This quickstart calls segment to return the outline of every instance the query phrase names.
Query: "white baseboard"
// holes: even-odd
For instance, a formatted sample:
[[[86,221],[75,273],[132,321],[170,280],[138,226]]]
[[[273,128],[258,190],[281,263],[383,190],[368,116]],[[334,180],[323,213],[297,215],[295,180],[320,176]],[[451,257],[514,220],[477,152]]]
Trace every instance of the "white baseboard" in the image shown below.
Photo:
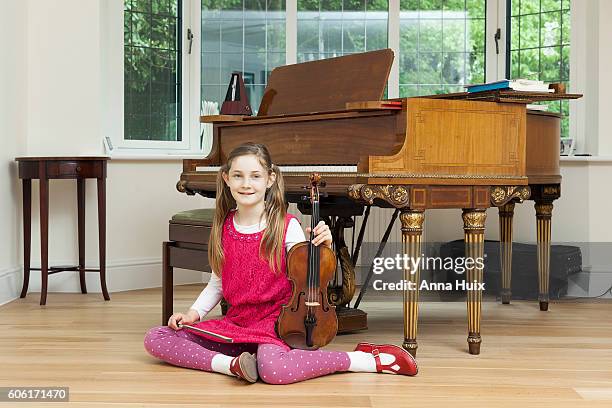
[[[107,263],[106,272],[106,278],[107,288],[110,293],[132,290],[160,287],[162,282],[162,264],[160,258],[145,258],[141,259],[124,260]],[[81,293],[78,272],[62,272],[49,276],[47,292],[74,293]],[[196,271],[174,268],[174,284],[178,285],[183,284],[202,283],[202,275],[201,271]],[[100,277],[98,272],[86,272],[86,285],[89,293],[101,293]],[[40,292],[41,286],[40,271],[31,271],[30,276],[28,292]],[[50,261],[49,265],[74,265],[75,261]],[[95,262],[86,262],[87,268],[97,268],[97,261]],[[22,283],[22,268],[18,268],[19,282],[19,290]],[[39,265],[32,265],[32,267],[39,267]]]
[[[602,298],[612,298],[612,294],[606,292],[612,285],[612,271],[609,265],[591,265],[582,267],[582,272],[570,276],[568,284],[568,296],[577,297],[596,297],[603,294]]]
[[[21,290],[22,280],[22,268],[19,266],[1,269],[0,270],[0,306],[12,301],[18,298]]]

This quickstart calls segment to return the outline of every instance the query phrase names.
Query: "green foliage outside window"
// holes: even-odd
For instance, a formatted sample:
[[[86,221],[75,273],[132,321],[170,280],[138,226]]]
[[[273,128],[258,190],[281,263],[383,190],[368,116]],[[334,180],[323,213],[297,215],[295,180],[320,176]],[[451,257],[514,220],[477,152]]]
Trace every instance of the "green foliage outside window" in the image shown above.
[[[201,61],[201,101],[219,102],[219,107],[225,97],[232,71],[242,72],[250,105],[254,113],[256,113],[271,70],[278,66],[285,65],[285,46],[286,42],[285,31],[285,0],[202,0],[202,13],[201,32],[202,38]]]
[[[181,141],[180,125],[181,117],[180,88],[181,84],[180,67],[180,50],[178,45],[180,29],[179,11],[181,2],[176,0],[124,0],[124,93],[125,97],[124,118],[124,139],[132,140]]]
[[[301,62],[345,55],[355,53],[387,48],[388,44],[388,0],[332,0],[328,1],[308,0],[297,0],[297,61]]]
[[[511,11],[509,21],[511,43],[509,75],[511,79],[516,78],[522,78],[552,82],[563,82],[569,91],[570,15],[570,0],[511,0]],[[569,101],[552,101],[546,103],[550,111],[561,113],[563,117],[561,129],[561,137],[569,137]]]
[[[485,34],[486,0],[401,0],[400,5],[400,96],[411,96],[457,92],[462,92],[465,84],[485,82]]]
[[[180,140],[181,107],[180,12],[182,0],[124,0],[125,64],[125,138],[137,140]],[[486,0],[400,0],[400,96],[409,96],[462,91],[465,84],[485,82]],[[285,64],[285,0],[202,0],[202,87],[202,100],[222,101],[231,71],[238,70],[244,73],[253,108],[257,107],[269,74],[274,67]],[[378,49],[387,47],[388,0],[298,0],[298,62]],[[569,90],[569,64],[570,0],[511,0],[508,26],[511,43],[509,51],[509,77],[535,79],[551,82],[563,82]],[[549,102],[550,110],[563,113],[562,136],[568,136],[569,104],[565,102]]]

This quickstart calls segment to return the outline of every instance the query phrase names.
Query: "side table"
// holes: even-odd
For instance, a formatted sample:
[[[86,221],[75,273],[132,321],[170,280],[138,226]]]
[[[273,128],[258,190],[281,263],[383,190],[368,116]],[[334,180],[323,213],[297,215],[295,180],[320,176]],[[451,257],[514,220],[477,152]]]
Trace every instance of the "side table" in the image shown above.
[[[40,305],[46,305],[48,281],[48,275],[64,271],[79,271],[80,283],[82,293],[87,293],[85,278],[85,272],[99,272],[102,292],[105,300],[110,300],[106,285],[106,267],[105,262],[106,244],[106,189],[107,161],[109,157],[17,157],[20,178],[23,185],[23,217],[24,239],[24,277],[21,298],[26,296],[29,283],[30,270],[41,270],[41,292]],[[79,262],[78,266],[65,266],[49,267],[48,262],[49,193],[49,179],[77,179],[78,233]],[[97,182],[98,208],[99,249],[100,269],[90,269],[85,267],[85,182],[86,178],[95,178]],[[30,268],[31,242],[31,179],[39,179],[40,207],[41,268]]]

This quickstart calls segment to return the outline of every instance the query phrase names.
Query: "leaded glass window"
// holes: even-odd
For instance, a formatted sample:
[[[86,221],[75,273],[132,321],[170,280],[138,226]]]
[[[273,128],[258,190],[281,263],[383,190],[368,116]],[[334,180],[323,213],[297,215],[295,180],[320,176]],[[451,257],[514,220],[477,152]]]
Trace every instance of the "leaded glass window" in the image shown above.
[[[256,115],[271,69],[285,64],[285,0],[202,0],[201,97],[202,101],[218,102],[220,107],[225,97],[232,71],[242,72],[251,108]]]
[[[555,82],[562,82],[569,89],[570,23],[570,0],[511,0],[509,22],[509,37],[511,41],[511,46],[509,52],[509,79],[520,78],[544,81],[548,83]],[[563,138],[569,136],[569,101],[552,101],[546,103],[551,111],[558,112],[563,115],[561,134]]]
[[[485,81],[485,58],[486,0],[401,0],[400,5],[400,97],[464,91],[464,84],[481,83]]]
[[[124,116],[124,140],[181,141],[181,40],[181,0],[124,0],[124,93],[125,97]]]

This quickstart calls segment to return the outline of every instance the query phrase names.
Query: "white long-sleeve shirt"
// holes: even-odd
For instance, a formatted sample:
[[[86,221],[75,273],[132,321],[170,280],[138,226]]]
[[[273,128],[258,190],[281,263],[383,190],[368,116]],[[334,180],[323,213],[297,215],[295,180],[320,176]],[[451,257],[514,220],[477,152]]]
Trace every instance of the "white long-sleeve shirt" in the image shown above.
[[[201,319],[209,313],[220,301],[223,295],[222,288],[221,279],[213,272],[207,285],[202,291],[194,303],[190,308],[197,311]],[[305,235],[297,219],[292,218],[288,226],[285,241],[285,249],[287,253],[295,244],[305,240]],[[256,233],[263,230],[266,226],[265,222],[247,226],[242,226],[238,224],[233,220],[236,231],[247,234]]]

